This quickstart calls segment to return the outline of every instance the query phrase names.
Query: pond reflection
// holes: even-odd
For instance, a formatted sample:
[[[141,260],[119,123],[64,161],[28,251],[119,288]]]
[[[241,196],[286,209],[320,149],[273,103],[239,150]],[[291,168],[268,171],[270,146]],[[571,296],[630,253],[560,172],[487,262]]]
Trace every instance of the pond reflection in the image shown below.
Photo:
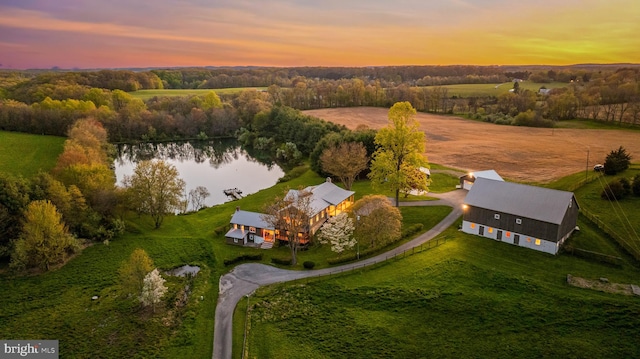
[[[117,149],[117,157],[114,163],[118,185],[122,185],[123,178],[132,174],[136,164],[142,160],[159,159],[175,166],[186,183],[186,193],[199,186],[206,187],[211,194],[205,201],[206,206],[211,206],[232,200],[222,192],[226,189],[235,188],[241,190],[244,196],[272,186],[285,174],[280,167],[262,153],[252,151],[251,155],[235,141],[223,140],[216,141],[201,141],[154,143],[145,143],[129,145],[119,145]]]

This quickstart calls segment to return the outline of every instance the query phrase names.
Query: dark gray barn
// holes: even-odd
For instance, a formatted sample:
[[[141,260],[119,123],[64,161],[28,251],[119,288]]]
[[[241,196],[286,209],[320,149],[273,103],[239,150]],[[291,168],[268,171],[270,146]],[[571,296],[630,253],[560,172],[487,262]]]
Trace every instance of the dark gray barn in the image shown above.
[[[557,253],[561,245],[570,235],[576,227],[579,207],[574,195],[570,192],[556,190],[508,182],[497,181],[478,177],[465,199],[462,230],[467,233],[473,234],[553,254]]]

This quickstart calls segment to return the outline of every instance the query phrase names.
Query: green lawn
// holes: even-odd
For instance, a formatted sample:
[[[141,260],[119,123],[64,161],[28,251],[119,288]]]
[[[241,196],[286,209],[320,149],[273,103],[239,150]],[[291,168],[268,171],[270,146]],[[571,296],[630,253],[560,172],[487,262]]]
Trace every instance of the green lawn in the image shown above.
[[[64,357],[76,358],[93,357],[103,358],[130,357],[206,358],[211,356],[215,309],[220,275],[231,269],[222,263],[244,253],[263,253],[263,263],[269,263],[274,256],[288,256],[288,248],[284,247],[267,251],[227,245],[223,234],[214,234],[215,228],[226,228],[236,206],[253,211],[261,211],[262,205],[286,189],[322,183],[324,179],[307,170],[302,176],[236,201],[206,209],[192,214],[167,217],[162,227],[154,231],[152,220],[147,216],[130,215],[126,218],[127,230],[123,236],[106,245],[99,243],[89,247],[63,267],[46,274],[27,276],[16,276],[9,272],[0,273],[0,284],[4,295],[0,297],[0,339],[38,338],[59,339]],[[191,284],[191,295],[185,308],[175,308],[173,299],[186,283],[184,279],[171,278],[167,307],[153,315],[143,312],[134,301],[122,299],[117,279],[117,270],[136,248],[144,248],[161,271],[185,264],[199,265],[204,269]],[[447,215],[449,209],[444,207],[427,208],[403,208],[407,226],[420,222],[428,229]],[[318,267],[328,266],[326,259],[334,255],[327,246],[316,246],[299,254],[299,265],[292,269],[302,269],[303,261],[312,260],[318,263]],[[93,295],[100,296],[97,301],[90,300]]]
[[[621,129],[635,131],[640,131],[640,127],[632,125],[625,123],[621,123],[613,121],[611,122],[600,121],[585,119],[576,119],[572,120],[567,120],[559,121],[555,122],[555,127],[558,128],[585,129],[612,130],[619,130]]]
[[[497,96],[501,94],[506,93],[513,88],[513,82],[506,82],[508,83],[484,84],[460,84],[436,86],[426,86],[426,88],[440,87],[448,89],[448,96],[451,97],[455,96],[464,98],[469,97],[482,97]],[[548,84],[525,81],[520,83],[520,89],[527,89],[536,92],[543,86],[550,89],[556,88],[567,87],[569,84],[556,82]]]
[[[601,199],[600,195],[604,188],[608,183],[621,177],[625,177],[631,180],[636,174],[640,174],[640,164],[633,164],[631,168],[615,176],[597,176],[595,180],[580,188],[575,191],[576,197],[581,208],[591,213],[608,226],[613,231],[614,231],[640,253],[640,218],[637,214],[640,213],[640,197],[630,195],[619,201],[610,202],[606,200]]]
[[[14,175],[20,175],[28,178],[34,176],[40,171],[48,172],[55,166],[57,158],[62,151],[65,138],[52,136],[36,135],[14,132],[0,131],[0,173],[6,173]]]
[[[131,95],[146,101],[147,100],[154,97],[178,97],[194,95],[204,95],[211,91],[215,91],[218,95],[225,94],[234,94],[246,90],[256,90],[261,91],[266,90],[266,87],[249,87],[245,88],[234,88],[212,89],[165,89],[145,90],[141,90],[130,92]]]
[[[640,343],[637,338],[640,321],[640,302],[637,298],[570,287],[566,283],[566,274],[595,279],[605,277],[614,282],[639,284],[640,272],[637,268],[617,269],[565,255],[554,256],[462,233],[454,227],[444,233],[449,239],[445,244],[416,255],[334,278],[269,287],[259,290],[252,299],[253,306],[250,316],[249,357],[326,358],[414,358],[418,357],[491,358],[587,357],[591,358],[636,357],[640,356]]]

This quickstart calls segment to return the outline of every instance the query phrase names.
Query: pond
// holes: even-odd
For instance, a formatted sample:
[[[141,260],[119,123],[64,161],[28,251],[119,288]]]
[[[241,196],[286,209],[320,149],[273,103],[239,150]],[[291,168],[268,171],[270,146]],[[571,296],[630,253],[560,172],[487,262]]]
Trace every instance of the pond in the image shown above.
[[[175,166],[181,177],[186,183],[186,193],[199,186],[206,187],[211,195],[204,200],[207,207],[233,200],[223,192],[228,189],[238,189],[243,197],[274,185],[284,174],[283,170],[269,158],[260,152],[249,152],[241,147],[236,141],[224,140],[200,141],[157,143],[127,144],[118,146],[118,152],[114,165],[118,185],[122,185],[124,177],[132,175],[137,163],[144,160],[159,159]],[[189,210],[193,209],[189,203]]]

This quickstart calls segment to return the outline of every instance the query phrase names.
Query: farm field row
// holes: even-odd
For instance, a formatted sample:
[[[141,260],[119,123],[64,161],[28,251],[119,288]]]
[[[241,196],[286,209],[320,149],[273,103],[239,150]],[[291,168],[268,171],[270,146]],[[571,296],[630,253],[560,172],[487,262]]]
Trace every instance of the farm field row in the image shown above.
[[[640,158],[640,141],[638,141],[638,131],[619,129],[536,128],[515,126],[504,126],[464,119],[459,117],[419,113],[415,116],[426,136],[427,141],[425,154],[431,162],[468,171],[494,169],[502,176],[511,180],[528,183],[546,183],[592,167],[597,163],[603,163],[606,156],[610,151],[623,145],[633,158]],[[335,108],[304,111],[304,113],[354,129],[361,125],[378,130],[388,124],[388,110],[383,108],[359,107],[357,108]]]

